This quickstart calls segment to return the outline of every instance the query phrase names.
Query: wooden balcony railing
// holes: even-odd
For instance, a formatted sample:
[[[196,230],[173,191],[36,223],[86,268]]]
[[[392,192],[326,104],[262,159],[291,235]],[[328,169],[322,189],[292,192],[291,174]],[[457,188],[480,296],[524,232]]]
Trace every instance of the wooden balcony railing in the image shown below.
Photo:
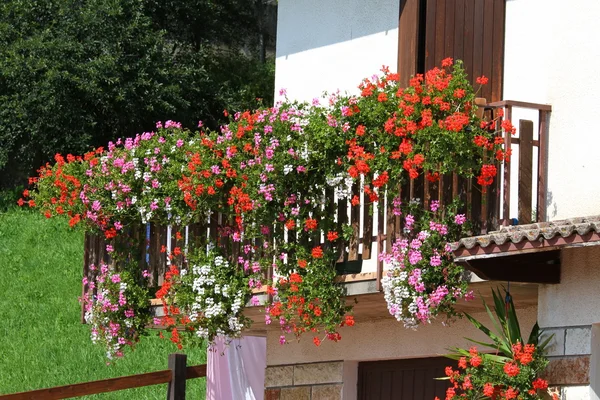
[[[527,223],[546,220],[546,202],[548,123],[552,106],[506,100],[489,104],[480,104],[480,111],[489,117],[496,115],[499,108],[504,108],[504,117],[510,119],[518,128],[516,136],[505,136],[505,149],[511,149],[515,151],[510,162],[501,166],[499,175],[492,186],[485,191],[472,179],[459,178],[456,174],[443,176],[438,182],[429,182],[421,176],[417,179],[411,180],[398,189],[398,194],[404,203],[418,197],[426,208],[434,200],[446,205],[456,198],[461,199],[467,216],[475,225],[474,235],[484,234],[501,226],[515,223]],[[376,256],[390,249],[393,242],[400,237],[403,228],[401,218],[392,213],[393,205],[382,196],[381,201],[373,205],[373,213],[368,197],[363,195],[355,183],[353,194],[361,196],[361,205],[352,206],[345,200],[336,201],[330,192],[327,208],[337,213],[338,221],[350,223],[354,233],[348,243],[337,243],[340,254],[339,263],[358,262],[373,260],[377,265],[378,285],[383,272],[383,266]],[[164,245],[168,252],[175,247],[175,232],[181,232],[185,242],[205,243],[208,237],[215,241],[219,234],[219,228],[223,225],[221,216],[215,213],[208,221],[184,227],[147,225],[141,227],[132,235],[144,235],[146,244],[140,251],[140,268],[148,269],[152,274],[149,285],[154,286],[161,285],[166,271],[167,262],[166,253],[161,251]],[[110,262],[103,239],[87,234],[85,245],[84,275],[91,279],[89,266],[103,261]],[[532,119],[511,120],[520,113],[529,116],[536,114],[537,134]],[[281,240],[295,240],[282,231],[274,238]],[[232,258],[236,260],[240,245],[232,249]],[[322,238],[317,234],[313,239],[315,245],[319,244]],[[517,203],[517,210],[511,210],[511,199]],[[267,277],[272,276],[272,271],[268,271]],[[515,175],[517,180],[511,179]]]

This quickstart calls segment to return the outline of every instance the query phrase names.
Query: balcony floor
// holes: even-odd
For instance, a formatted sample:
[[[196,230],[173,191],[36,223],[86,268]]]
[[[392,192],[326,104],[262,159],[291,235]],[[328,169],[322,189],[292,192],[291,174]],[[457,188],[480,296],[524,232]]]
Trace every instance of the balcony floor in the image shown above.
[[[364,278],[371,278],[372,275],[367,273],[354,276],[351,282],[346,283],[348,293],[347,302],[354,305],[353,314],[357,323],[362,323],[375,320],[393,318],[388,312],[383,293],[377,291],[375,279],[360,279]],[[463,300],[458,303],[456,309],[469,313],[486,311],[481,300],[483,298],[489,307],[493,306],[492,289],[506,287],[506,282],[492,281],[483,281],[474,276],[469,287],[475,294],[475,299],[468,302]],[[517,309],[536,305],[538,300],[538,283],[516,283],[510,282],[510,291]],[[275,323],[268,325],[264,325],[264,307],[246,307],[245,315],[254,321],[251,328],[246,331],[245,335],[265,335],[268,330],[279,330],[279,325]]]

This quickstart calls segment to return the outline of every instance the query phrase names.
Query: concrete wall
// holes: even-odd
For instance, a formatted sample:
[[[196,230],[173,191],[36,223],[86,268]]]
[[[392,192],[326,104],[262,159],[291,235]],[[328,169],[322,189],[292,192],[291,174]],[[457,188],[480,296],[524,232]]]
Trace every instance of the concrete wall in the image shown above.
[[[391,359],[427,357],[439,356],[448,353],[448,348],[459,346],[468,348],[471,344],[463,338],[466,337],[485,339],[466,319],[459,320],[446,327],[442,325],[441,321],[425,326],[421,326],[417,330],[405,329],[400,322],[390,319],[386,319],[364,323],[358,323],[352,327],[341,328],[342,341],[336,343],[324,340],[319,348],[313,344],[310,335],[304,335],[299,342],[292,341],[285,345],[279,345],[279,331],[269,332],[267,338],[267,365],[281,365],[295,363],[310,363],[337,360],[354,361],[366,361]],[[528,332],[535,322],[537,311],[536,307],[518,310],[523,332]],[[491,324],[486,313],[478,313],[473,315],[483,323]]]
[[[382,65],[389,66],[392,71],[397,69],[399,0],[279,0],[276,60],[276,95],[282,87],[286,89],[290,98],[309,101],[327,91],[355,91],[361,80],[378,72]]]
[[[518,100],[551,104],[553,108],[550,124],[548,193],[548,216],[550,220],[600,214],[600,187],[596,173],[600,168],[600,158],[596,150],[600,147],[600,136],[593,112],[600,92],[600,75],[597,70],[600,59],[600,48],[597,44],[600,28],[597,17],[600,13],[600,3],[596,0],[581,0],[570,2],[555,0],[507,0],[506,5],[506,31],[504,85],[504,99]],[[518,109],[514,119],[520,118]]]
[[[561,271],[561,283],[557,285],[540,285],[538,297],[539,322],[541,327],[557,327],[588,326],[600,322],[600,246],[565,249],[562,252]]]

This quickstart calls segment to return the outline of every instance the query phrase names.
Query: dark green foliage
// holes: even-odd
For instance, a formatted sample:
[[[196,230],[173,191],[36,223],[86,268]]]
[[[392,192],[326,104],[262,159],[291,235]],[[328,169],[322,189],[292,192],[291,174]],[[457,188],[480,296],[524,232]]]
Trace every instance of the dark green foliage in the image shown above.
[[[259,17],[260,8],[255,3],[230,0],[221,2],[206,0],[5,0],[0,5],[0,188],[26,183],[25,179],[57,152],[78,154],[117,138],[153,129],[157,120],[178,120],[193,128],[201,118],[209,125],[217,126],[225,108],[242,109],[254,106],[258,96],[272,102],[273,88],[273,67],[259,62],[260,54],[256,47],[263,29]]]

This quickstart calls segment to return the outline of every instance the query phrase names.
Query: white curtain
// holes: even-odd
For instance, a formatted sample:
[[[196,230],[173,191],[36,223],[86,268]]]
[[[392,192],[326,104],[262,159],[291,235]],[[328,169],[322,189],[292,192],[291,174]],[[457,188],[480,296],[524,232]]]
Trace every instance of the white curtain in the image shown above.
[[[266,364],[266,338],[260,337],[247,336],[240,339],[235,339],[227,346],[224,340],[218,340],[213,347],[208,350],[206,396],[206,400],[264,400],[264,379]]]

